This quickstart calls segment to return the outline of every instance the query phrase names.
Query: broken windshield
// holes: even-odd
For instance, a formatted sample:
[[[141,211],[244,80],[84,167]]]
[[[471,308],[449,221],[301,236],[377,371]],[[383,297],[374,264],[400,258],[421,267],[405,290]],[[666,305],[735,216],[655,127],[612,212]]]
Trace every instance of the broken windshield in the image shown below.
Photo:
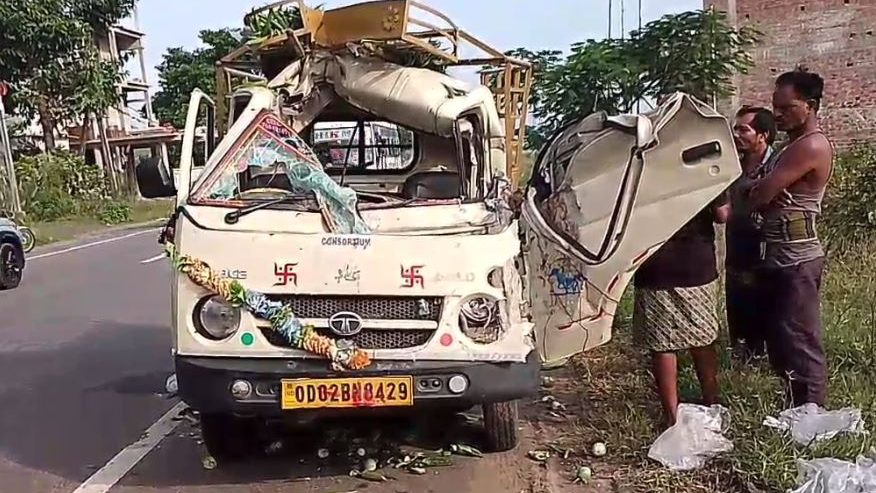
[[[265,111],[254,120],[230,150],[197,188],[191,197],[194,203],[238,205],[246,201],[261,199],[274,199],[285,196],[299,196],[303,202],[314,198],[333,230],[340,233],[366,234],[369,230],[357,212],[357,193],[351,189],[343,187],[327,175],[313,150],[296,134],[270,112]]]

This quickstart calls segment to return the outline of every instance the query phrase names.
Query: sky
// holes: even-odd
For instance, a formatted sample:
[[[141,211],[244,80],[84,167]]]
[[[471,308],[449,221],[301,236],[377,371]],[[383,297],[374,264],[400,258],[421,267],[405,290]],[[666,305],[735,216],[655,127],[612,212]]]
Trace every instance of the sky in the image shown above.
[[[501,51],[523,46],[534,51],[542,49],[566,50],[574,42],[604,38],[608,33],[609,0],[420,0],[424,3],[446,14],[460,27]],[[139,29],[146,34],[145,49],[148,82],[153,86],[153,92],[157,91],[158,81],[154,67],[161,62],[162,56],[168,48],[180,46],[191,49],[198,46],[198,32],[204,29],[241,26],[244,15],[253,8],[268,3],[264,0],[139,0]],[[703,0],[641,0],[643,24],[666,14],[702,8]],[[613,33],[616,38],[621,33],[620,5],[624,2],[624,30],[628,31],[638,26],[638,0],[613,0]],[[323,4],[328,8],[357,3],[357,0],[310,0],[307,5]],[[131,21],[124,22],[133,26]]]

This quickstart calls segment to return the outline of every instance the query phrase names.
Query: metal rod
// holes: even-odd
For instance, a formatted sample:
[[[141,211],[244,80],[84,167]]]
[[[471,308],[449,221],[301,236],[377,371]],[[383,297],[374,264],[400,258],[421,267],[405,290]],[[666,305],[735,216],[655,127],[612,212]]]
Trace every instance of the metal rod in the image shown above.
[[[623,40],[625,37],[625,13],[624,0],[620,0],[620,38]]]
[[[16,175],[15,173],[13,157],[10,140],[7,129],[5,107],[3,100],[3,96],[0,96],[0,139],[2,139],[2,150],[6,166],[9,185],[9,189],[11,204],[14,213],[21,213],[21,206]]]
[[[612,16],[613,0],[609,0],[608,5],[608,36],[607,36],[609,40],[612,39]]]

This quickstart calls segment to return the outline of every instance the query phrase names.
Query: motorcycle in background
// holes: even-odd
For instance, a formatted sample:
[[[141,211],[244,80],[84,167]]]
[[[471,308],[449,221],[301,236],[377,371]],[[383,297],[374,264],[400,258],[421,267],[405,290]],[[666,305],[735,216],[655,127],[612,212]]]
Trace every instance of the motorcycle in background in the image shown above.
[[[36,239],[34,232],[29,227],[21,225],[15,220],[15,215],[8,211],[2,211],[0,214],[0,225],[10,226],[17,230],[22,241],[22,249],[24,253],[29,253],[35,247]]]

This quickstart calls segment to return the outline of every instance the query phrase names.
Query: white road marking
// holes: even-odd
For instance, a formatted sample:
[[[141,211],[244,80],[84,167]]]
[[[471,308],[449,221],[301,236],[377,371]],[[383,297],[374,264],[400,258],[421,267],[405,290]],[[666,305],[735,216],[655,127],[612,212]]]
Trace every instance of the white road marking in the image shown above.
[[[25,261],[30,262],[44,258],[48,258],[84,249],[102,245],[119,241],[133,237],[140,236],[149,233],[153,233],[162,229],[160,228],[154,228],[129,234],[97,241],[60,250],[43,254],[27,257]]]
[[[148,264],[159,261],[167,257],[166,256],[165,254],[160,254],[156,256],[151,258],[140,261],[140,264]]]
[[[178,426],[179,422],[172,419],[177,416],[187,407],[185,403],[179,402],[144,432],[140,439],[122,450],[105,465],[79,486],[73,493],[106,493],[116,484],[168,435]]]

